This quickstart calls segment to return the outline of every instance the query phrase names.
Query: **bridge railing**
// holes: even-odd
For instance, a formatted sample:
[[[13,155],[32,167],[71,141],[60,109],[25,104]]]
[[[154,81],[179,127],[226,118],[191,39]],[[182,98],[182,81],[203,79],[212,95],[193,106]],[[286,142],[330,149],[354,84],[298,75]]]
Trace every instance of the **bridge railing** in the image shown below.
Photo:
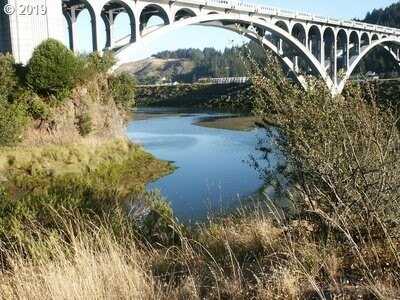
[[[295,18],[307,21],[313,21],[321,23],[325,23],[337,26],[342,26],[350,28],[374,31],[381,33],[394,34],[400,36],[400,29],[396,29],[388,27],[375,25],[356,21],[341,20],[334,18],[318,16],[313,14],[302,12],[296,12],[291,10],[253,4],[241,1],[225,0],[177,0],[177,2],[184,3],[197,3],[201,5],[210,6],[218,8],[230,9],[249,12],[264,16],[262,15],[271,16],[276,16],[286,18]]]

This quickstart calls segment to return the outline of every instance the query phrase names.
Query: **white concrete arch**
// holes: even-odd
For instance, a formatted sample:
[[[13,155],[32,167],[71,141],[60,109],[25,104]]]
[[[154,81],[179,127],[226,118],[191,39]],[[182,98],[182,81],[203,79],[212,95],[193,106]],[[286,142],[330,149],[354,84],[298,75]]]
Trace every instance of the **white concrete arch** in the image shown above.
[[[306,45],[307,43],[308,38],[308,34],[306,26],[303,25],[305,24],[299,23],[293,23],[290,30],[291,35],[297,39],[303,44]]]
[[[140,32],[142,33],[151,17],[157,16],[158,17],[162,19],[164,23],[163,25],[165,26],[171,24],[173,21],[173,16],[171,16],[171,10],[169,9],[169,5],[159,3],[155,3],[150,2],[143,4],[139,8],[138,6],[137,10],[139,29]]]
[[[135,15],[134,9],[130,6],[128,1],[124,0],[108,0],[103,4],[101,12],[101,16],[104,22],[106,29],[106,48],[112,48],[114,42],[114,36],[113,32],[114,28],[114,22],[118,15],[125,12],[128,16],[130,21],[130,33],[129,42],[134,42],[136,39],[136,25],[137,21]]]
[[[92,1],[86,0],[77,1],[77,5],[69,7],[64,5],[63,10],[63,15],[67,20],[69,35],[70,50],[75,51],[77,48],[77,31],[76,24],[79,14],[83,11],[87,9],[90,17],[91,26],[92,42],[92,47],[93,51],[99,51],[98,42],[99,35],[98,28],[97,24],[101,21],[100,13],[98,13],[99,10],[97,5],[95,5]],[[83,7],[80,6],[83,5]]]
[[[321,57],[323,37],[321,27],[317,25],[310,25],[308,29],[308,33],[307,34],[308,38],[307,42],[307,46],[310,52],[320,61],[321,61]]]
[[[208,25],[206,26],[216,27],[232,31],[241,35],[243,35],[252,40],[256,42],[259,42],[265,47],[272,51],[283,65],[293,74],[295,75],[294,77],[299,84],[305,89],[307,88],[307,83],[305,78],[301,75],[296,75],[296,67],[294,63],[287,57],[282,56],[279,47],[266,38],[265,37],[261,37],[253,31],[249,30],[242,31],[244,29],[236,27],[229,27],[215,24],[213,25]]]
[[[380,39],[379,35],[374,33],[373,34],[372,33],[370,37],[371,43],[372,43]]]
[[[268,22],[263,22],[260,20],[255,19],[249,16],[229,14],[212,14],[210,15],[205,15],[184,19],[165,26],[161,27],[142,38],[141,42],[156,38],[158,36],[185,26],[207,24],[222,22],[233,24],[236,23],[249,25],[251,24],[261,28],[264,30],[274,34],[294,48],[303,56],[312,68],[326,83],[328,88],[331,90],[333,89],[333,82],[320,63],[308,50],[304,44],[303,44],[289,33],[277,26]],[[116,54],[120,66],[123,62],[127,62],[125,58],[129,52],[134,50],[138,45],[132,43],[118,50]],[[270,44],[265,44],[272,48]]]
[[[199,13],[200,12],[196,12],[194,9],[188,8],[178,8],[180,9],[176,9],[175,13],[174,11],[173,21],[178,21],[185,18],[194,17],[198,15]]]
[[[371,40],[370,35],[366,32],[362,32],[362,34],[360,36],[360,44],[361,48],[369,46],[371,44]]]
[[[383,44],[388,43],[395,44],[399,46],[400,46],[400,39],[386,38],[385,39],[377,40],[370,45],[362,51],[362,53],[354,60],[349,68],[346,73],[344,78],[343,78],[338,86],[337,90],[337,94],[341,94],[347,82],[352,74],[363,58],[367,55],[373,50],[378,47],[383,47],[391,53],[397,61],[398,64],[400,62],[396,59],[398,59],[394,53],[388,48]]]
[[[275,25],[284,30],[288,32],[291,32],[290,27],[288,22],[284,20],[273,20],[274,25]]]

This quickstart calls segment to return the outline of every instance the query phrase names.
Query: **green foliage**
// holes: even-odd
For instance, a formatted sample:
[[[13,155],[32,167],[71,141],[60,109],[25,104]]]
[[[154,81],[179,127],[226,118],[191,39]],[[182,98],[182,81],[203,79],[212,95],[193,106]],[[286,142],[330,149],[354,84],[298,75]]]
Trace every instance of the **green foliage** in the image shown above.
[[[39,97],[38,95],[33,92],[29,90],[25,90],[18,94],[17,99],[18,103],[25,106],[27,115],[31,117],[36,120],[47,120],[50,115],[51,108],[50,108],[49,104],[45,102],[43,98]]]
[[[106,74],[112,67],[115,64],[116,60],[112,52],[106,52],[100,55],[97,51],[86,56],[79,57],[83,66],[84,66],[79,74],[78,73],[77,80],[84,84],[89,81],[94,80],[97,76]]]
[[[266,127],[268,134],[261,144],[261,149],[267,157],[271,154],[271,140],[276,141],[280,151],[286,157],[288,164],[284,174],[297,189],[293,200],[301,215],[313,215],[314,221],[320,226],[326,224],[337,231],[346,228],[359,240],[374,238],[378,239],[383,225],[394,229],[397,225],[392,223],[400,218],[400,205],[398,196],[400,189],[400,146],[399,115],[392,109],[378,103],[372,94],[365,95],[358,85],[349,85],[342,96],[332,97],[322,80],[309,80],[307,92],[300,89],[286,78],[274,59],[270,57],[265,68],[253,70],[253,85],[256,95],[254,112],[265,120]],[[279,178],[279,174],[269,169],[262,171],[268,183]],[[271,123],[277,125],[272,129],[267,125]]]
[[[105,52],[101,55],[97,52],[90,54],[87,58],[87,60],[88,64],[92,66],[98,73],[105,73],[109,71],[113,66],[116,62],[116,60],[112,52]]]
[[[17,72],[14,60],[12,56],[0,54],[0,95],[4,96],[8,101],[17,88],[18,84]]]
[[[0,146],[11,145],[16,143],[20,140],[20,136],[26,124],[27,120],[25,106],[17,103],[10,104],[4,98],[4,96],[0,96]]]
[[[77,126],[78,126],[79,131],[82,136],[86,136],[92,132],[93,128],[92,120],[91,116],[87,113],[82,113],[78,118]]]
[[[135,97],[136,83],[134,78],[130,74],[126,73],[120,73],[119,75],[113,76],[109,78],[109,86],[111,95],[116,103],[120,108],[128,110],[132,109],[135,104]]]
[[[72,52],[61,43],[53,39],[49,39],[40,44],[35,50],[27,66],[27,75],[26,79],[28,84],[38,93],[48,95],[57,95],[73,88],[77,80],[77,76],[81,71],[82,67],[81,62]]]

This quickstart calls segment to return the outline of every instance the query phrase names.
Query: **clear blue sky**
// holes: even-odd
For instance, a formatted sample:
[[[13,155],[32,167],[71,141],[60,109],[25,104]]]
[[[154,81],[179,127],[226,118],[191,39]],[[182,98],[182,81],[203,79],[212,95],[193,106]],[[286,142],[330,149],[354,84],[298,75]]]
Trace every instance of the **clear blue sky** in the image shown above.
[[[151,42],[133,56],[135,59],[147,57],[157,52],[164,50],[172,50],[180,48],[187,48],[191,47],[195,48],[214,47],[218,49],[222,49],[243,43],[244,39],[234,33],[221,29],[216,29],[208,27],[194,26],[190,26],[171,33],[169,33],[157,40],[157,42]],[[398,1],[388,0],[299,0],[255,0],[247,2],[307,12],[318,14],[324,16],[329,16],[342,19],[363,18],[367,12],[375,8],[382,8]],[[79,51],[86,52],[91,49],[91,43],[90,34],[91,30],[89,16],[87,12],[83,12],[78,19],[78,25],[79,31],[78,35],[79,45]],[[117,17],[115,28],[115,34],[116,38],[124,36],[128,33],[128,17],[124,13]],[[105,35],[100,37],[101,43],[105,43]]]

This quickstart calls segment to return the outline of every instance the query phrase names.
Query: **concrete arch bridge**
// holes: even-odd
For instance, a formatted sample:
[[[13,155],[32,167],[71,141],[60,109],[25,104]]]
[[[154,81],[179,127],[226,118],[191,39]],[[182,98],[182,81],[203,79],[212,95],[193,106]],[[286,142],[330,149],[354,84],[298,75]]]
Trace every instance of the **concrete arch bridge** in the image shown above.
[[[390,53],[396,64],[400,64],[400,30],[376,25],[353,21],[346,21],[300,12],[290,11],[272,7],[255,5],[239,1],[221,0],[51,0],[35,0],[35,3],[43,3],[48,6],[46,15],[41,22],[35,21],[38,25],[27,27],[22,17],[8,16],[9,20],[10,48],[19,61],[23,62],[29,59],[29,51],[18,58],[14,49],[20,49],[24,42],[32,49],[40,42],[41,37],[27,43],[23,36],[37,31],[34,26],[41,27],[46,20],[47,28],[47,37],[56,37],[61,36],[59,26],[67,20],[70,46],[72,50],[77,49],[77,18],[82,11],[88,9],[91,20],[91,36],[93,51],[114,50],[120,64],[128,62],[130,54],[148,40],[155,39],[161,35],[185,26],[193,25],[214,26],[237,32],[251,39],[259,41],[274,52],[300,83],[305,85],[305,75],[314,75],[324,79],[328,88],[335,94],[340,94],[351,75],[364,57],[377,47],[382,47]],[[114,35],[114,21],[120,13],[126,13],[130,21],[128,36],[118,39]],[[106,43],[102,46],[99,41],[105,26]],[[155,16],[161,21],[153,26],[151,20]],[[6,43],[0,41],[0,50],[4,51]],[[8,22],[3,14],[0,24]],[[8,0],[10,4],[18,0]]]

